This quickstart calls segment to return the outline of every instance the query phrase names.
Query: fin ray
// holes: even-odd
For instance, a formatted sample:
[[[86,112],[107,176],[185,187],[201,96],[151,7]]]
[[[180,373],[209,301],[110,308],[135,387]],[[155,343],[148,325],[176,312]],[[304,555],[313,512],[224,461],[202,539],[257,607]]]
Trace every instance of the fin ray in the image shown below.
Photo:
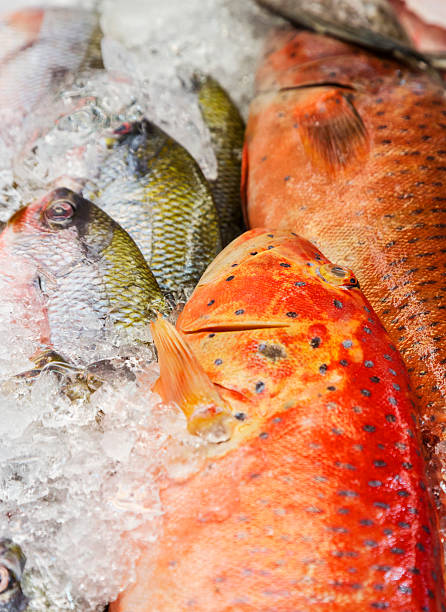
[[[297,117],[299,124],[299,130],[305,150],[315,165],[324,165],[329,172],[336,172],[363,154],[368,150],[368,136],[363,121],[352,103],[345,94],[338,90],[331,90],[316,93],[314,101],[304,115]]]
[[[156,321],[151,323],[153,338],[157,348],[160,368],[160,377],[155,384],[155,389],[160,394],[164,401],[175,402],[185,414],[187,420],[189,432],[202,437],[211,442],[222,442],[230,439],[234,423],[231,409],[222,399],[190,348],[173,325],[159,316]]]

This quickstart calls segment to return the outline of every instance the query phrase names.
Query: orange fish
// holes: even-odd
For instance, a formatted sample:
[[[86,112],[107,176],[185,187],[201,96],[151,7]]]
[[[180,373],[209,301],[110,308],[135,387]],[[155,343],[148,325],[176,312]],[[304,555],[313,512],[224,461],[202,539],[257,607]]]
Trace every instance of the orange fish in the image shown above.
[[[152,327],[159,355],[161,376],[158,388],[166,401],[176,401],[186,415],[190,432],[204,436],[204,466],[184,478],[167,477],[159,484],[163,513],[159,540],[144,549],[137,568],[137,580],[110,607],[111,612],[184,611],[220,612],[330,610],[444,611],[440,550],[435,519],[428,499],[407,373],[401,359],[361,291],[351,270],[330,263],[312,244],[290,232],[259,229],[248,232],[231,243],[207,269],[174,328],[160,318]]]
[[[257,94],[251,106],[244,152],[244,187],[246,214],[249,227],[272,227],[294,229],[315,244],[334,261],[354,269],[364,292],[396,343],[408,367],[421,411],[426,439],[433,444],[444,436],[446,385],[445,374],[446,352],[443,347],[446,330],[445,268],[446,262],[446,92],[430,75],[393,60],[376,56],[358,47],[327,37],[307,32],[288,29],[275,34],[269,45],[257,77]]]

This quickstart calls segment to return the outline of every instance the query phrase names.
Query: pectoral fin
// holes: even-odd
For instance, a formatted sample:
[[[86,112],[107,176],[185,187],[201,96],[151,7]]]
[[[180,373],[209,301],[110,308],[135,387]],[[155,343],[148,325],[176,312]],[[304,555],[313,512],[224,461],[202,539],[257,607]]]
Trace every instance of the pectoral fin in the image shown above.
[[[208,441],[216,443],[226,441],[230,439],[235,421],[230,408],[222,399],[190,348],[173,325],[159,316],[156,321],[151,323],[152,335],[157,348],[160,370],[160,377],[155,384],[155,388],[165,402],[175,402],[185,414],[187,420],[189,432],[202,437]]]
[[[303,105],[298,107],[295,117],[298,122],[300,135],[305,149],[314,164],[318,166],[324,166],[328,172],[336,172],[351,163],[356,161],[368,152],[369,144],[367,132],[360,116],[346,94],[336,89],[323,90],[319,89],[307,95],[312,98]]]

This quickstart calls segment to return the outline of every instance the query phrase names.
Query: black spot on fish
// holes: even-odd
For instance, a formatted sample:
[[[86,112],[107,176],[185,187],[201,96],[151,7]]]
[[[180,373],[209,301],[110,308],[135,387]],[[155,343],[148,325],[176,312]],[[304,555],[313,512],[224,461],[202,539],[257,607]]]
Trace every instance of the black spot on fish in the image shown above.
[[[265,389],[265,385],[262,381],[256,383],[255,388],[256,393],[260,393]]]
[[[262,354],[266,357],[274,362],[287,356],[285,349],[281,345],[277,344],[269,344],[263,343],[258,346],[258,352]]]
[[[321,340],[319,337],[315,337],[311,339],[310,343],[313,349],[314,348],[318,348],[321,344]]]
[[[226,278],[226,281],[232,281],[234,279],[234,275],[230,275],[230,276]]]

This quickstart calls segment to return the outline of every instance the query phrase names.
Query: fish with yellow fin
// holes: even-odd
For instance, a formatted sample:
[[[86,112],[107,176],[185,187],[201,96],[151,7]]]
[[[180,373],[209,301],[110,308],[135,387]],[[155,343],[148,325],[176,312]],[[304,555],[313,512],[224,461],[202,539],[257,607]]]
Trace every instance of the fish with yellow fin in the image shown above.
[[[156,386],[165,401],[173,401],[184,411],[190,432],[203,438],[204,465],[187,476],[163,475],[159,484],[163,512],[159,539],[143,549],[136,570],[136,583],[128,587],[110,607],[111,612],[147,612],[191,609],[204,612],[273,610],[283,612],[314,609],[332,612],[358,610],[444,610],[441,549],[426,484],[407,372],[399,355],[348,268],[333,264],[310,243],[290,231],[257,229],[244,234],[223,250],[204,274],[178,320],[176,329],[161,318],[151,325],[160,361],[160,381]]]

